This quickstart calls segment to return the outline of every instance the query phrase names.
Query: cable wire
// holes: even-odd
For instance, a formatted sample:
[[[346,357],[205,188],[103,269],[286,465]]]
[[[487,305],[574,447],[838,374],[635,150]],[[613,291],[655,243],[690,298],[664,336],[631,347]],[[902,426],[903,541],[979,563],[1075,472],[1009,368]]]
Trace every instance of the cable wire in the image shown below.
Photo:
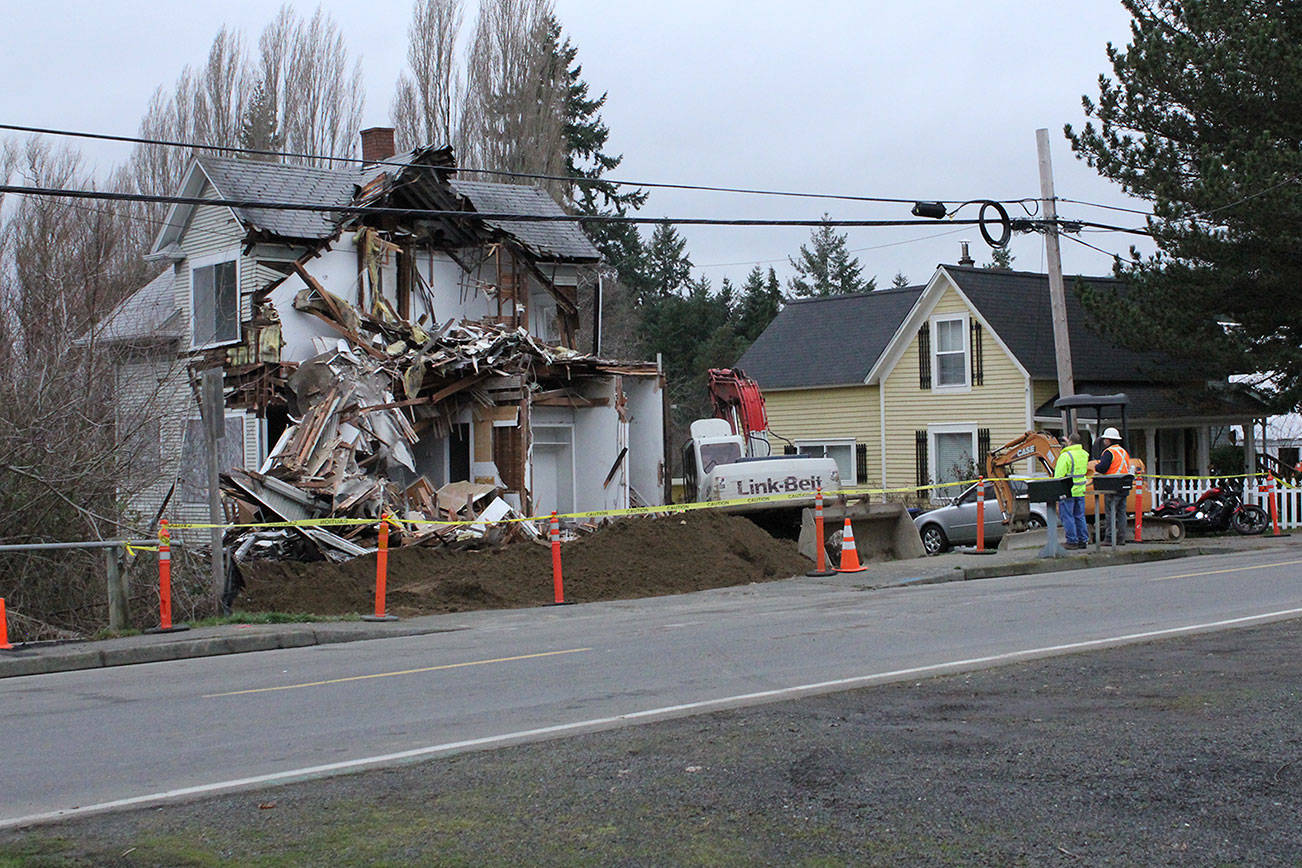
[[[551,180],[579,184],[601,184],[695,191],[881,203],[910,204],[917,202],[918,198],[878,197],[847,194],[825,193],[642,181],[622,180],[489,169],[455,167],[455,171],[536,180]],[[369,161],[357,158],[195,143],[9,124],[0,124],[1,130],[180,148],[228,153],[369,165],[380,165],[410,168],[414,164],[390,160]],[[1024,199],[1003,200],[1010,204],[1028,201]],[[434,169],[448,167],[417,166],[417,168]]]
[[[621,215],[556,214],[544,215],[333,204],[319,204],[174,196],[87,190],[0,185],[0,193],[114,201],[132,201],[171,204],[213,205],[241,209],[363,215],[402,215],[424,217],[462,218],[517,223],[548,223],[557,222],[736,226],[855,227],[935,226],[932,220],[890,220],[870,219],[854,220],[745,218],[645,217]],[[946,225],[978,225],[979,219],[949,220]]]

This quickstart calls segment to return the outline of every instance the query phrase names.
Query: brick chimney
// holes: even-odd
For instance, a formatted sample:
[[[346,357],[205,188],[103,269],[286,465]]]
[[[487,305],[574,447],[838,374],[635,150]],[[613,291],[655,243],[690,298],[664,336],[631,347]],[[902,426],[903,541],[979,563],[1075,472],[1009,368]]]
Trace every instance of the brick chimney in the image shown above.
[[[362,158],[365,163],[374,163],[388,159],[394,156],[396,152],[395,139],[395,129],[391,127],[375,127],[361,130]]]

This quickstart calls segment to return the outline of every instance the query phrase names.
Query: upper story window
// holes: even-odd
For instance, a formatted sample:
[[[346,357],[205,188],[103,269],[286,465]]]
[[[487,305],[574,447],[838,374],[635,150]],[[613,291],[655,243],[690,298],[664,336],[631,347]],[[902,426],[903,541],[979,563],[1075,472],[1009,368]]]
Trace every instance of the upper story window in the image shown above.
[[[964,388],[969,385],[968,374],[967,339],[968,325],[965,315],[947,318],[939,318],[932,321],[932,330],[934,335],[933,370],[933,381],[935,389],[954,388]]]
[[[238,260],[229,253],[191,259],[191,347],[196,349],[238,341],[240,337],[240,301],[238,287]]]

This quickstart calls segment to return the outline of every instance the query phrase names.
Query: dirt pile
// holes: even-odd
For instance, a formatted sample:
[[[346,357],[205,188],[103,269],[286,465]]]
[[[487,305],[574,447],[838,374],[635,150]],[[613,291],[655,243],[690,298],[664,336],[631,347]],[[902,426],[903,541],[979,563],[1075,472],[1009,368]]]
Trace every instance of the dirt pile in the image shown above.
[[[707,510],[664,517],[625,518],[562,546],[566,601],[585,602],[655,596],[787,578],[807,571],[811,563],[797,553],[795,542],[776,539],[746,519]],[[402,616],[542,605],[553,601],[551,553],[546,545],[525,542],[494,550],[458,551],[412,547],[389,552],[387,587],[387,611]],[[373,610],[375,555],[338,563],[325,562],[258,561],[245,565],[245,586],[234,606],[247,611],[309,612],[326,616]]]

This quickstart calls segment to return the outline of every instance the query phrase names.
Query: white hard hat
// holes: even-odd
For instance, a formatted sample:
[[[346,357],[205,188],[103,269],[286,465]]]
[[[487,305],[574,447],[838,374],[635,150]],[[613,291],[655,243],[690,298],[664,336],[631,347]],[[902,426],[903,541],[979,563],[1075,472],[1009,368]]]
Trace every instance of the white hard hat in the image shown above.
[[[1100,438],[1116,441],[1121,441],[1122,437],[1115,427],[1109,427],[1103,431]]]

